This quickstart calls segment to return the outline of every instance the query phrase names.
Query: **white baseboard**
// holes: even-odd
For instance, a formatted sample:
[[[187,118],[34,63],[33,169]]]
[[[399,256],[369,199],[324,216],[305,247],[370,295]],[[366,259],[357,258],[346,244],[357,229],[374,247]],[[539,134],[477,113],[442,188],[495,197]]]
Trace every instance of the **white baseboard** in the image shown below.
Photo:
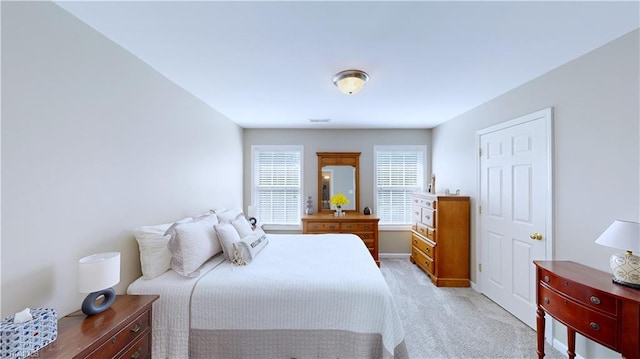
[[[378,257],[380,258],[393,259],[409,259],[410,255],[410,253],[379,253]]]
[[[560,352],[564,354],[565,353],[567,353],[568,348],[566,344],[561,342],[556,339],[554,339],[553,342],[553,347]],[[576,353],[575,359],[586,359]]]

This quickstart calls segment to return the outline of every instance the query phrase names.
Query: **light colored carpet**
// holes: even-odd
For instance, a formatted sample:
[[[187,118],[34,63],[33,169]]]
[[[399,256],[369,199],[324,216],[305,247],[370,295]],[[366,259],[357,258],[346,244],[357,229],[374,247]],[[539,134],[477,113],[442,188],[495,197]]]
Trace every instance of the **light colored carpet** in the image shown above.
[[[483,295],[470,288],[439,288],[434,286],[425,273],[406,259],[381,259],[381,271],[394,297],[405,331],[405,340],[410,358],[417,359],[446,358],[537,358],[536,349],[536,332]],[[545,350],[545,359],[567,358],[546,343]]]

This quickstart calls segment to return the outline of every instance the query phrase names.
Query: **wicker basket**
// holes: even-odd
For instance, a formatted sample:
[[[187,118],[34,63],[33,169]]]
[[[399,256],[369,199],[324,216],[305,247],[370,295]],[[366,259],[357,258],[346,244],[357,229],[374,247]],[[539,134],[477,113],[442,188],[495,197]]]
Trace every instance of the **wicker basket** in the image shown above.
[[[32,308],[30,311],[33,319],[23,323],[14,323],[13,319],[14,315],[4,318],[0,324],[0,358],[23,359],[35,353],[42,348],[52,342],[57,338],[57,314],[55,309],[45,308]]]

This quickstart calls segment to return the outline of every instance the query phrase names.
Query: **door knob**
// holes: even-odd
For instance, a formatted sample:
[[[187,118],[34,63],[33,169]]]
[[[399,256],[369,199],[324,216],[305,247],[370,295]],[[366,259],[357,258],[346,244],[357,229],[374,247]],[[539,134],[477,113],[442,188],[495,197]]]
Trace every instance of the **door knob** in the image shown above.
[[[531,234],[530,237],[531,239],[538,240],[542,240],[543,236],[539,233],[536,232],[536,233]]]

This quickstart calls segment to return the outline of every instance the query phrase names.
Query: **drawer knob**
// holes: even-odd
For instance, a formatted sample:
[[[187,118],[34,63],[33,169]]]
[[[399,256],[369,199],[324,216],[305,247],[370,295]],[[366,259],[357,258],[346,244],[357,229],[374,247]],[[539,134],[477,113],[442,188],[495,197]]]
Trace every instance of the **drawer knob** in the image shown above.
[[[139,321],[130,331],[133,333],[136,333],[141,329],[142,325]]]
[[[547,275],[544,276],[544,281],[548,283],[550,281],[550,277]]]
[[[130,356],[130,359],[137,359],[142,353],[143,349],[144,348],[140,347]]]
[[[602,303],[601,302],[599,298],[594,296],[591,296],[590,299],[590,301],[594,304],[598,305]]]
[[[116,343],[116,337],[115,336],[111,338],[111,343],[114,344]]]
[[[593,330],[598,331],[600,330],[600,326],[596,323],[591,321],[590,326]]]
[[[551,303],[550,302],[549,298],[547,297],[544,298],[544,303],[547,304]]]

